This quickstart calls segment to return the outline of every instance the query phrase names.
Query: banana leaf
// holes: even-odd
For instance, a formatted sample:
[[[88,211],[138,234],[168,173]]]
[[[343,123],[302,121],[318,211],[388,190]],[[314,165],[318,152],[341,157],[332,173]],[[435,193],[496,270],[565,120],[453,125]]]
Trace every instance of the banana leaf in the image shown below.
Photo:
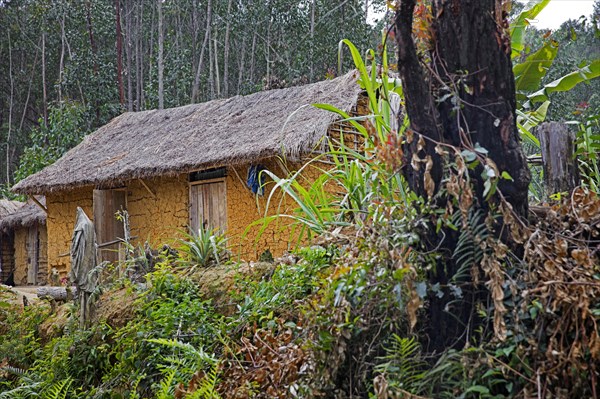
[[[535,18],[548,4],[551,0],[533,0],[528,3],[525,8],[514,21],[510,24],[511,46],[512,50],[511,57],[513,59],[520,55],[525,47],[525,33],[526,27],[530,25],[529,21]]]
[[[568,74],[554,81],[547,84],[540,90],[528,96],[529,100],[533,103],[547,101],[550,93],[557,92],[562,92],[570,90],[578,84],[584,82],[586,82],[600,76],[600,59],[596,59],[586,66]]]

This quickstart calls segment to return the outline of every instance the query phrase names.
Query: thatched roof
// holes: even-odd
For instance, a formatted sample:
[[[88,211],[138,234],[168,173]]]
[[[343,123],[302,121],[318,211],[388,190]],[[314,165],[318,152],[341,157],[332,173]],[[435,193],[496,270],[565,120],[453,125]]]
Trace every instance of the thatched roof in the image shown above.
[[[18,204],[10,213],[1,215],[0,218],[0,231],[6,232],[5,231],[22,227],[28,227],[37,224],[46,224],[46,213],[37,205],[30,200],[26,203],[15,201],[10,201]],[[43,197],[38,200],[45,205],[45,198]]]
[[[24,204],[23,202],[4,199],[0,199],[0,218],[3,218],[21,208]]]
[[[356,71],[341,77],[308,85],[260,92],[253,94],[175,108],[122,114],[87,137],[78,145],[53,164],[18,183],[12,190],[19,193],[38,194],[80,186],[95,185],[106,187],[115,186],[132,179],[170,175],[219,166],[247,163],[283,154],[293,160],[310,151],[325,135],[330,124],[337,119],[336,114],[313,107],[312,103],[327,103],[349,112],[355,104],[361,90],[356,82]]]

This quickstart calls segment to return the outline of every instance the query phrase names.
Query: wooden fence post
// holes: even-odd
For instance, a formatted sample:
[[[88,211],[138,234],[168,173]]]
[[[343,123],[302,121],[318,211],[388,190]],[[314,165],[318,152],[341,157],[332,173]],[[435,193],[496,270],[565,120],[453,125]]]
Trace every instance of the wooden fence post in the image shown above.
[[[539,138],[542,156],[544,177],[547,193],[552,194],[563,192],[570,192],[579,185],[579,174],[577,164],[577,160],[574,155],[576,147],[576,134],[569,129],[566,124],[555,122],[541,123],[536,132]]]

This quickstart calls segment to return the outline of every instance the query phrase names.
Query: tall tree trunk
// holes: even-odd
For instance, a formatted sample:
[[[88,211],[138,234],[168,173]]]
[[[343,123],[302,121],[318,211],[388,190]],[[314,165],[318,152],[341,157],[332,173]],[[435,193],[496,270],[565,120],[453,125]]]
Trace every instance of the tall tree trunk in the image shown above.
[[[64,16],[66,13],[63,16],[62,28],[63,32],[62,31],[64,43],[66,47],[69,57],[69,61],[73,63],[73,55],[66,31],[65,26],[65,18]],[[84,95],[80,80],[80,79],[77,78],[76,83],[77,83],[77,87],[80,94],[80,100],[84,107],[86,106],[86,99]]]
[[[120,0],[115,0],[115,9],[116,31],[116,45],[117,67],[117,80],[119,96],[119,102],[122,107],[125,102],[124,95],[124,91],[122,71],[123,68],[122,63],[122,41],[121,22],[121,18],[120,14],[121,10]]]
[[[225,33],[224,44],[224,58],[223,81],[223,96],[228,98],[229,86],[229,64],[230,36],[231,16],[232,0],[229,0],[227,8],[227,20]]]
[[[94,37],[92,20],[91,11],[91,1],[87,0],[86,3],[86,22],[91,50],[93,59],[93,70],[95,83],[95,87],[97,87],[98,83],[99,68],[98,63],[97,49],[97,45]],[[99,124],[100,118],[100,107],[98,97],[96,94],[93,101],[96,118],[96,124]]]
[[[214,35],[214,60],[215,82],[216,97],[221,97],[220,75],[219,68],[218,48],[218,44],[217,37],[218,30],[215,30]]]
[[[410,187],[422,196],[430,196],[440,188],[444,161],[436,152],[436,144],[450,145],[460,150],[474,151],[475,146],[486,148],[489,157],[498,168],[498,173],[508,172],[513,179],[500,179],[497,188],[510,203],[518,216],[525,217],[528,209],[527,198],[530,175],[520,143],[516,123],[516,98],[510,53],[510,39],[500,5],[501,0],[432,0],[432,11],[430,63],[426,69],[418,55],[412,33],[413,18],[416,0],[402,0],[397,7],[395,23],[399,70],[411,129],[416,138],[404,145],[404,163],[403,173]],[[458,337],[471,337],[470,331],[478,326],[475,304],[483,294],[474,287],[463,290],[464,298],[459,306],[448,311],[450,292],[441,299],[434,295],[429,300],[428,341],[430,351],[441,351],[450,346],[462,346],[465,342]],[[452,257],[445,257],[431,274],[431,282],[446,287],[460,267]],[[481,210],[484,215],[489,209],[484,194],[483,166],[479,164],[471,173],[476,197],[469,211]],[[426,238],[432,245],[451,254],[456,246],[457,234],[448,230],[444,235],[431,232]]]
[[[162,0],[157,0],[158,8],[158,109],[164,109],[164,80],[163,82],[164,75],[164,62],[163,58],[164,44],[163,17],[162,10]]]
[[[144,1],[140,1],[139,6],[138,16],[137,23],[137,56],[136,60],[137,66],[136,79],[138,88],[137,105],[137,110],[145,110],[144,85],[144,75],[143,50],[144,46],[143,37],[143,23],[142,25],[143,18],[144,6]]]
[[[58,102],[61,103],[62,101],[62,89],[64,70],[65,43],[66,42],[65,29],[65,12],[63,8],[63,12],[60,24],[61,32],[61,50],[59,62],[59,69],[58,86],[57,84],[58,92]]]
[[[265,52],[266,72],[265,85],[270,87],[270,82],[271,78],[270,73],[270,59],[271,37],[271,29],[273,17],[272,14],[273,11],[269,0],[268,4],[269,8],[269,18],[267,26],[267,33],[265,47]]]
[[[192,89],[191,102],[194,103],[197,99],[199,87],[201,73],[204,59],[204,53],[210,38],[211,25],[212,13],[212,1],[208,0],[207,8],[206,25],[204,39],[202,45],[201,50],[198,61],[198,65],[196,71],[194,82]]]
[[[44,125],[47,126],[48,124],[48,97],[47,93],[46,70],[46,53],[45,48],[46,34],[45,30],[42,34],[42,81],[43,103],[43,109]]]
[[[242,42],[241,48],[241,52],[239,60],[238,71],[238,76],[237,89],[236,94],[239,95],[243,84],[243,78],[245,73],[246,73],[245,69],[245,65],[246,43],[246,35],[244,35]]]
[[[10,186],[10,145],[12,129],[12,117],[14,105],[14,83],[13,68],[12,45],[10,33],[10,29],[7,29],[8,45],[9,71],[10,93],[9,104],[8,123],[8,127],[6,141],[6,184]]]
[[[314,81],[314,48],[315,20],[316,4],[316,0],[312,0],[311,6],[310,21],[310,48],[309,52],[310,62],[310,75],[309,79],[311,82]]]
[[[255,31],[253,35],[252,46],[251,51],[250,70],[249,77],[249,81],[252,85],[254,83],[255,63],[255,55],[257,40],[257,32]]]
[[[23,110],[19,125],[19,131],[22,132],[29,105],[29,101],[31,96],[31,90],[33,83],[34,79],[34,75],[36,71],[37,61],[38,59],[39,45],[36,49],[34,60],[31,69],[31,73],[29,81],[26,99],[23,108]]]
[[[208,31],[209,37],[208,47],[209,63],[209,80],[210,98],[211,100],[215,98],[214,67],[214,58],[213,54],[211,41],[212,29]]]
[[[132,29],[132,16],[133,8],[131,4],[132,0],[125,0],[125,27],[126,32],[125,36],[126,44],[125,48],[126,56],[126,64],[127,86],[127,110],[131,113],[134,109],[133,104],[133,100],[132,63],[132,42],[133,38]]]

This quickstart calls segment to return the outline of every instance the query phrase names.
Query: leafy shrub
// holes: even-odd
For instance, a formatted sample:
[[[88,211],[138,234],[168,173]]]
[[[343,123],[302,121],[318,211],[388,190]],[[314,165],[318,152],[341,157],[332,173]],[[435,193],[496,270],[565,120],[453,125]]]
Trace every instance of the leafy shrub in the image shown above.
[[[27,306],[21,311],[16,309],[15,305],[0,301],[0,335],[2,338],[0,341],[0,361],[3,360],[10,366],[20,369],[26,369],[32,366],[40,353],[40,339],[37,327],[49,314],[49,307]]]
[[[219,332],[221,328],[221,317],[214,312],[209,301],[202,299],[197,286],[189,279],[173,274],[172,269],[164,264],[159,264],[154,272],[147,276],[149,289],[141,294],[139,299],[140,309],[135,319],[113,335],[115,343],[112,351],[115,361],[113,366],[103,379],[106,388],[124,387],[128,390],[136,390],[145,396],[156,390],[163,374],[165,359],[173,355],[172,350],[164,345],[164,340],[177,340],[198,348],[210,348],[219,342]],[[175,375],[173,383],[187,383],[184,375]]]

